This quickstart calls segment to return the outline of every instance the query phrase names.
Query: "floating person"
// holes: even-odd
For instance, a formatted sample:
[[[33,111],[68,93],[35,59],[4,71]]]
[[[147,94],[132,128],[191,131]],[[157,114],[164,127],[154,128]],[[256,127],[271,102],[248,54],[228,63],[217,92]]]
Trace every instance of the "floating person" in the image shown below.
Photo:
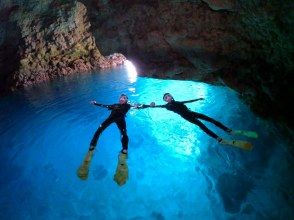
[[[127,159],[128,145],[129,139],[127,133],[125,117],[130,108],[133,107],[137,109],[142,109],[150,106],[148,105],[132,105],[128,103],[128,98],[125,94],[121,94],[119,98],[119,103],[110,105],[106,105],[98,103],[95,101],[91,101],[91,104],[111,110],[109,117],[102,123],[96,131],[90,143],[90,146],[85,158],[84,159],[82,164],[79,168],[77,172],[78,177],[82,179],[82,180],[86,180],[88,176],[90,163],[92,159],[99,137],[106,128],[113,123],[115,123],[120,131],[121,135],[122,150],[120,151],[118,160],[118,164],[116,172],[114,179],[120,186],[124,184],[128,178],[128,169],[126,161]]]
[[[258,136],[256,132],[250,131],[233,130],[227,127],[218,121],[212,118],[200,113],[194,112],[188,109],[188,108],[185,104],[205,99],[201,98],[187,101],[175,101],[173,97],[170,93],[164,93],[163,100],[168,103],[164,105],[157,105],[153,102],[149,105],[152,107],[166,108],[167,110],[172,111],[178,114],[183,118],[188,121],[196,125],[211,137],[217,140],[220,144],[229,145],[240,148],[246,150],[251,150],[253,146],[250,142],[239,140],[226,140],[222,138],[217,135],[212,131],[205,126],[199,119],[207,121],[215,125],[230,134],[235,135],[242,135],[253,138],[257,138]]]

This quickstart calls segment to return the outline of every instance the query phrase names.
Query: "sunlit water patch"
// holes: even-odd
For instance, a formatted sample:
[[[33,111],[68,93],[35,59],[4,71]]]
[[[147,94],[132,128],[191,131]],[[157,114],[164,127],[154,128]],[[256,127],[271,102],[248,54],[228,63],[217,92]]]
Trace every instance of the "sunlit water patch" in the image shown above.
[[[293,159],[281,134],[268,122],[262,120],[253,114],[250,110],[238,97],[237,93],[225,87],[212,86],[207,84],[187,81],[162,80],[137,77],[133,66],[129,64],[111,71],[74,76],[43,84],[1,99],[0,104],[1,117],[0,150],[0,219],[231,219],[290,219],[293,215],[293,176],[291,170],[293,166]],[[93,134],[99,125],[110,114],[107,110],[90,104],[91,99],[106,104],[117,103],[120,93],[127,93],[131,102],[148,104],[152,101],[163,105],[162,95],[166,92],[172,93],[175,99],[181,101],[203,97],[205,100],[187,104],[190,109],[212,117],[235,129],[254,130],[259,133],[259,138],[252,141],[254,148],[252,152],[245,152],[239,149],[220,145],[194,125],[187,122],[177,115],[164,109],[155,109],[131,110],[126,118],[129,138],[129,179],[126,185],[119,187],[113,180],[118,154],[121,147],[119,130],[113,124],[101,135],[91,166],[89,179],[85,182],[77,178],[76,171],[84,157]],[[207,126],[224,138],[233,138],[207,122]]]

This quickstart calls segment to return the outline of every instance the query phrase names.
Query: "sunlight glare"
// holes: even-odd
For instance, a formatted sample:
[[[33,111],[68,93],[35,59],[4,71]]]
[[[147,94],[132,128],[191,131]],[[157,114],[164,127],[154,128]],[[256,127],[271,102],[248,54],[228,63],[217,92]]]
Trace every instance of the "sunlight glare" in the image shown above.
[[[137,78],[137,73],[136,68],[132,62],[128,60],[127,59],[124,63],[124,66],[125,64],[127,70],[128,76],[130,83],[132,83],[136,82]]]

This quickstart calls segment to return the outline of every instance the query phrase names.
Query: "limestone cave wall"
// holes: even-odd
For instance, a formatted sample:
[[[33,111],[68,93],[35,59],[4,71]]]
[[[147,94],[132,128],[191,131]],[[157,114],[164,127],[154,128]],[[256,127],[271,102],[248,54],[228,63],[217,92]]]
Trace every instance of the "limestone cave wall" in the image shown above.
[[[213,0],[201,1],[145,1],[139,0],[133,1],[127,0],[97,1],[82,1],[87,6],[94,36],[101,52],[106,53],[113,51],[119,51],[137,63],[142,69],[141,74],[154,77],[198,80],[216,84],[217,83],[224,84],[238,91],[244,100],[249,103],[253,110],[263,116],[272,118],[293,125],[292,115],[293,109],[288,105],[293,96],[292,75],[293,65],[293,5],[291,1],[232,0],[220,1]]]
[[[265,1],[261,0],[160,0],[152,0],[148,1],[138,0],[48,0],[44,1],[24,0],[13,1],[3,0],[0,4],[0,83],[1,89],[8,88],[12,90],[58,76],[118,65],[122,63],[125,58],[122,54],[136,63],[142,76],[146,76],[164,78],[187,79],[227,85],[239,92],[241,97],[260,115],[284,122],[293,128],[292,109],[289,104],[293,97],[292,75],[293,69],[293,3],[289,0],[282,1],[274,0]],[[116,52],[120,53],[110,57],[102,56]]]
[[[115,54],[105,57],[101,54],[96,45],[94,37],[89,29],[91,25],[88,19],[86,6],[79,1],[20,1],[6,4],[0,12],[2,16],[1,29],[2,29],[1,36],[0,52],[1,56],[0,60],[1,78],[1,90],[13,90],[54,78],[60,76],[81,72],[86,72],[94,69],[105,68],[121,64],[126,58],[121,54]]]

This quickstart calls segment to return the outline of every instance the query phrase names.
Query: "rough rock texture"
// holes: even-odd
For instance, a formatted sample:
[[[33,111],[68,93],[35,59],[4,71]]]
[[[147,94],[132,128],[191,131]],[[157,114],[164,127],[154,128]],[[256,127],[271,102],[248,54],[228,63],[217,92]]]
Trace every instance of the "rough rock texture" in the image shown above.
[[[154,66],[156,71],[155,73],[151,72],[152,76],[159,77],[188,78],[198,80],[205,78],[210,78],[211,72],[215,71],[228,64],[227,60],[223,56],[234,52],[239,44],[236,38],[230,35],[230,30],[232,27],[233,16],[229,16],[230,12],[224,11],[221,13],[213,11],[207,4],[200,1],[193,3],[186,1],[181,1],[180,3],[169,1],[151,1],[147,3],[144,1],[111,1],[103,3],[100,1],[84,1],[87,5],[93,32],[96,38],[96,42],[104,53],[108,53],[115,50],[125,53],[139,63],[144,70]],[[176,68],[179,67],[193,68],[197,70],[197,74],[193,71],[187,72],[183,72],[183,68]],[[175,72],[166,72],[171,67],[175,67]],[[150,75],[150,72],[142,71],[142,74]],[[158,72],[158,67],[162,67],[163,71]]]
[[[154,0],[150,1],[138,0],[48,0],[44,1],[26,0],[17,0],[13,2],[4,0],[0,2],[0,86],[20,87],[60,75],[90,70],[94,68],[108,67],[117,64],[113,60],[104,57],[99,53],[106,54],[117,52],[124,54],[140,67],[139,71],[141,75],[164,78],[187,79],[198,80],[216,84],[225,84],[238,91],[244,100],[248,102],[254,111],[263,116],[274,118],[293,126],[293,108],[289,107],[289,100],[293,99],[293,73],[293,3],[289,0],[282,1],[274,0],[265,1],[259,0]],[[114,59],[121,63],[125,58],[121,55],[115,55]]]
[[[39,11],[37,13],[24,7],[20,7],[16,5],[2,11],[2,14],[10,14],[9,19],[6,24],[8,28],[6,35],[11,35],[11,37],[7,37],[0,48],[1,56],[0,65],[6,70],[1,73],[1,78],[5,80],[5,86],[14,89],[47,80],[62,75],[66,75],[79,72],[87,72],[94,69],[107,68],[122,64],[126,58],[121,54],[116,53],[107,57],[101,55],[96,45],[93,35],[89,30],[90,24],[88,20],[86,7],[81,2],[67,2],[62,4],[57,1],[52,1],[47,8],[55,8],[55,10],[49,11]],[[10,33],[9,27],[13,31]]]
[[[203,0],[203,2],[206,2],[209,6],[211,9],[216,10],[223,10],[221,9],[230,10],[235,10],[236,8],[237,0]]]
[[[90,21],[92,25],[92,31],[102,53],[109,53],[113,51],[120,51],[142,68],[141,74],[154,77],[198,80],[213,83],[225,84],[240,92],[243,99],[249,103],[253,110],[263,116],[281,120],[293,126],[292,108],[289,107],[289,98],[293,98],[293,86],[291,86],[293,67],[293,32],[291,28],[293,24],[293,4],[290,0],[282,1],[237,0],[215,1],[208,0],[202,1],[164,1],[122,0],[102,1],[92,0],[90,1],[83,1],[88,8]]]

